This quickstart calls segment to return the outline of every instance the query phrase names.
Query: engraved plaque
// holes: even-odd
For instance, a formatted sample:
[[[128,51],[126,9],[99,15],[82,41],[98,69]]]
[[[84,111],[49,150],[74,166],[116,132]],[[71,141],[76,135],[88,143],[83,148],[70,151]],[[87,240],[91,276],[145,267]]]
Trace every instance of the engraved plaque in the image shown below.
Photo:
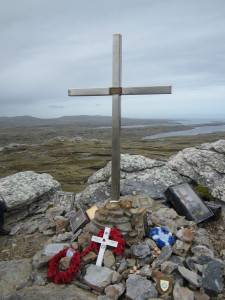
[[[195,221],[197,224],[213,216],[214,215],[210,208],[208,207],[196,193],[188,183],[182,183],[178,185],[170,186],[165,192],[165,196],[166,194],[167,198],[172,204],[174,208],[178,213],[179,214],[184,216],[188,219],[186,220]]]
[[[70,224],[73,232],[75,232],[81,228],[83,228],[89,221],[88,217],[87,216],[84,211],[80,209],[77,213],[72,216],[70,220]]]

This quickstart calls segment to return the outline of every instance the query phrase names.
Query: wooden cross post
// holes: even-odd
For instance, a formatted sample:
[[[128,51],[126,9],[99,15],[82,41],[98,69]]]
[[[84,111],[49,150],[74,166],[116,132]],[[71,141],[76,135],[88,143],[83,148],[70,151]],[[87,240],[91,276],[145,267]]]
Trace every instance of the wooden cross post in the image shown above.
[[[115,34],[113,37],[113,58],[112,87],[106,88],[96,88],[74,89],[68,89],[68,96],[101,96],[112,95],[112,157],[111,180],[111,200],[119,201],[120,196],[120,145],[121,123],[121,95],[135,95],[158,94],[171,94],[171,86],[142,87],[122,87],[122,79],[121,81],[122,73],[122,36],[119,34]]]

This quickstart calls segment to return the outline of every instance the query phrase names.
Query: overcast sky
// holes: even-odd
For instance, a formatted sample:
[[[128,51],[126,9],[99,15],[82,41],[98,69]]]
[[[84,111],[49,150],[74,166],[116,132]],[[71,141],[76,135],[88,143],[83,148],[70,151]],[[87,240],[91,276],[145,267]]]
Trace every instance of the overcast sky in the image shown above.
[[[77,0],[0,0],[0,11],[1,52],[0,59],[0,116],[9,116],[28,115],[45,118],[69,115],[111,115],[111,97],[68,97],[68,88],[101,87],[112,87],[112,35],[118,33],[122,35],[123,70],[122,86],[145,86],[172,85],[172,95],[130,96],[122,96],[122,113],[123,117],[164,118],[225,118],[225,0]]]

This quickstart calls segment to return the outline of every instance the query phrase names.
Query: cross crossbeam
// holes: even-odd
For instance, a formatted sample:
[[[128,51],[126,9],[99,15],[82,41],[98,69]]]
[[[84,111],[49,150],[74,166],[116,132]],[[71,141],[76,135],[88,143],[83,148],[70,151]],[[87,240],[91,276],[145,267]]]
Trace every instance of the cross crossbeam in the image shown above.
[[[121,115],[121,95],[139,95],[162,94],[171,94],[171,86],[138,87],[122,87],[122,36],[119,34],[115,34],[113,37],[113,62],[112,83],[112,87],[106,88],[102,88],[68,89],[68,96],[105,96],[112,95],[112,158],[111,181],[111,199],[117,201],[119,200],[120,196],[120,149]]]
[[[136,95],[157,94],[171,94],[171,87],[169,86],[157,86],[155,87],[122,87],[114,88],[116,87],[106,88],[94,88],[74,89],[69,89],[68,91],[68,95],[71,96],[105,96],[117,94],[122,95]]]

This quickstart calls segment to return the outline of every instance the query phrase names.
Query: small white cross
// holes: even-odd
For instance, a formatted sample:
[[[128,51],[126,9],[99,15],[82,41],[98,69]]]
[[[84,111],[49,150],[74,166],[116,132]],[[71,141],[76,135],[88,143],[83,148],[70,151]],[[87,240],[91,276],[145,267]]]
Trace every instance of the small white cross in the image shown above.
[[[111,229],[111,228],[106,227],[104,231],[103,237],[101,238],[102,237],[93,236],[91,240],[93,241],[101,244],[97,260],[96,265],[101,266],[102,266],[102,263],[104,255],[106,248],[107,244],[108,246],[117,247],[118,243],[118,242],[110,240],[109,241],[109,237]]]

